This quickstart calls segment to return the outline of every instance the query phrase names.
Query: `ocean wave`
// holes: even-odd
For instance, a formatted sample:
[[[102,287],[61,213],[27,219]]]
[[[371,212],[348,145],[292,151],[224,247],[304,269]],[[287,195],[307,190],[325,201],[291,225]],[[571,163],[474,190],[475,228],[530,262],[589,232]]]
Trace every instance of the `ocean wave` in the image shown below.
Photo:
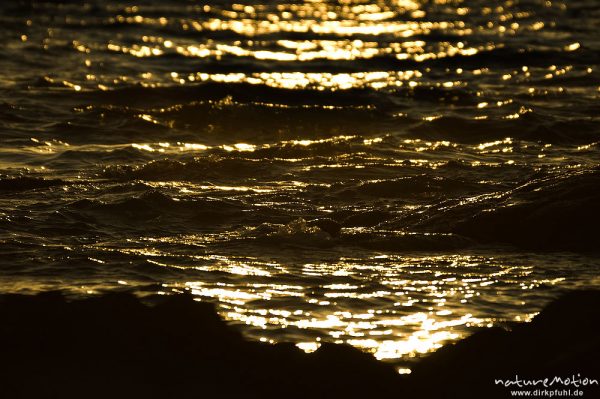
[[[398,220],[393,223],[415,231],[421,230],[455,233],[483,243],[504,243],[521,247],[546,250],[571,250],[596,251],[600,246],[600,240],[595,232],[600,222],[600,169],[594,168],[581,171],[551,174],[534,179],[512,190],[443,202],[418,215]]]
[[[497,117],[481,120],[455,116],[443,116],[434,120],[423,122],[410,128],[410,132],[421,138],[431,140],[448,140],[460,143],[478,143],[511,137],[523,140],[555,144],[584,144],[600,140],[600,130],[597,122],[584,118],[572,118],[568,120],[562,120],[558,117],[541,114],[527,110],[511,114],[510,118]]]
[[[213,179],[222,179],[235,178],[240,182],[244,179],[248,179],[257,176],[268,177],[282,172],[278,167],[278,161],[260,161],[249,159],[226,158],[213,155],[201,158],[196,158],[188,162],[184,162],[165,159],[154,161],[137,166],[122,165],[110,166],[104,169],[101,176],[108,178],[125,180],[174,181],[207,181]]]
[[[16,192],[50,188],[48,187],[59,186],[70,184],[68,182],[61,179],[48,179],[41,177],[19,176],[21,177],[16,177],[0,178],[0,192]]]
[[[147,87],[140,85],[133,85],[107,91],[99,90],[81,93],[79,97],[88,102],[104,104],[123,105],[131,107],[144,106],[159,106],[206,101],[221,101],[227,99],[234,102],[245,103],[297,105],[313,105],[369,106],[378,101],[372,90],[366,89],[352,89],[334,92],[304,89],[295,89],[275,88],[263,85],[258,85],[243,83],[229,83],[205,82],[203,83],[154,87]]]
[[[334,220],[325,218],[312,219],[296,218],[285,224],[264,223],[254,228],[246,228],[241,231],[237,239],[237,244],[258,246],[272,249],[280,247],[295,248],[308,250],[313,249],[341,248],[362,249],[392,252],[423,251],[438,251],[462,249],[475,245],[473,240],[460,235],[444,233],[411,233],[404,231],[381,230],[374,228],[347,228],[343,222],[339,223]]]
[[[388,180],[382,180],[371,182],[361,183],[353,190],[361,194],[374,197],[387,198],[410,198],[423,196],[428,197],[439,195],[455,195],[462,192],[482,191],[483,185],[458,179],[453,179],[423,175]]]
[[[57,212],[58,216],[111,227],[113,228],[124,227],[135,229],[143,229],[153,231],[162,231],[166,229],[175,229],[175,230],[200,228],[240,215],[245,208],[243,204],[232,200],[200,199],[190,200],[175,198],[155,190],[144,193],[137,197],[132,197],[108,202],[104,201],[88,199],[79,200],[64,207]]]

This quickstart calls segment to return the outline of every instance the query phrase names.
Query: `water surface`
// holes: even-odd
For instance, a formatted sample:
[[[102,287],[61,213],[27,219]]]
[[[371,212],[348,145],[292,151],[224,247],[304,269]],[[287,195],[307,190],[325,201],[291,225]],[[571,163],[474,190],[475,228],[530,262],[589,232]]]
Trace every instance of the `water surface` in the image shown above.
[[[347,342],[404,367],[410,359],[471,333],[473,329],[516,320],[528,320],[565,288],[598,287],[600,266],[597,235],[599,188],[600,11],[594,1],[418,1],[194,2],[160,0],[132,2],[96,1],[17,1],[0,4],[2,52],[0,56],[0,282],[3,291],[36,292],[60,288],[81,296],[115,289],[130,290],[142,295],[188,291],[202,299],[216,301],[223,316],[242,326],[248,337],[265,341],[292,341],[311,351],[322,341]]]

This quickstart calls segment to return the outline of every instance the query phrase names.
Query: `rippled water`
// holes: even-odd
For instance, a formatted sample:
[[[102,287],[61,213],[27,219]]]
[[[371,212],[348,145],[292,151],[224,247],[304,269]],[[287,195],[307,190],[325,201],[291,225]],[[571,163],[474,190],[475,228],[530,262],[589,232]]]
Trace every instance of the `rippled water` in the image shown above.
[[[404,367],[408,359],[468,334],[473,328],[514,320],[527,320],[564,288],[600,286],[597,225],[600,221],[599,115],[600,107],[600,9],[594,0],[493,2],[484,0],[247,2],[105,1],[19,1],[0,4],[0,142],[0,282],[3,291],[33,292],[61,288],[78,295],[126,288],[142,295],[187,290],[201,298],[217,301],[224,316],[241,324],[249,337],[270,341],[290,340],[309,351],[321,341],[347,342]]]

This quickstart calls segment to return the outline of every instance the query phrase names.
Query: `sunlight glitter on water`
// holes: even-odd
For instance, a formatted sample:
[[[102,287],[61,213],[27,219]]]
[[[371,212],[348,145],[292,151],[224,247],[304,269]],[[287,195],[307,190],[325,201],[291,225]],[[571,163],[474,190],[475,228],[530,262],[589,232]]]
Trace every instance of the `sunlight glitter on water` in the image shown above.
[[[516,311],[518,320],[530,320],[532,315],[526,311],[526,300],[519,304],[514,303],[510,293],[533,289],[540,286],[560,283],[563,279],[532,278],[533,270],[529,264],[510,264],[476,255],[429,256],[411,257],[392,255],[373,255],[370,261],[358,258],[343,258],[337,263],[303,265],[314,281],[293,285],[284,284],[286,277],[296,266],[263,265],[257,260],[250,264],[243,264],[233,259],[221,258],[222,267],[202,269],[208,271],[226,273],[232,277],[226,281],[202,281],[166,285],[176,292],[184,289],[201,298],[211,298],[217,301],[222,315],[232,322],[244,324],[250,336],[275,342],[302,334],[315,337],[315,341],[304,341],[300,347],[308,351],[314,350],[322,340],[349,344],[371,352],[379,359],[404,359],[430,352],[449,342],[465,336],[469,328],[487,326],[516,316],[508,316]],[[472,313],[479,306],[488,307],[490,294],[495,297],[496,317],[478,316]],[[236,276],[253,276],[252,280],[231,280]]]
[[[200,300],[215,302],[221,314],[251,338],[268,342],[292,341],[309,352],[325,341],[349,343],[398,364],[469,334],[475,328],[528,319],[565,288],[598,286],[598,256],[577,253],[597,246],[596,223],[598,196],[598,63],[597,18],[591,0],[493,3],[485,0],[387,1],[327,1],[195,4],[164,0],[125,5],[118,2],[91,0],[84,2],[50,1],[0,3],[1,38],[6,50],[0,63],[0,280],[5,291],[36,292],[59,288],[80,296],[112,290],[131,290],[140,296],[188,291]]]

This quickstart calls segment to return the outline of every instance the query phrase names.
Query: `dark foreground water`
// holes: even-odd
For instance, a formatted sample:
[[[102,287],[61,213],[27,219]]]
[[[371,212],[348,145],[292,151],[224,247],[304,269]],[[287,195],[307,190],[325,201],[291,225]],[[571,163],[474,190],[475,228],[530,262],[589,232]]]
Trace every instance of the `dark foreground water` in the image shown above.
[[[144,294],[190,291],[199,298],[216,301],[223,316],[242,325],[247,336],[265,341],[294,341],[305,350],[314,350],[320,341],[347,342],[405,367],[405,360],[468,334],[474,328],[511,320],[527,320],[563,289],[600,286],[600,157],[600,8],[595,1],[362,1],[207,3],[161,0],[133,2],[95,1],[4,1],[0,7],[0,286],[3,292],[62,289],[81,296],[116,289]]]

